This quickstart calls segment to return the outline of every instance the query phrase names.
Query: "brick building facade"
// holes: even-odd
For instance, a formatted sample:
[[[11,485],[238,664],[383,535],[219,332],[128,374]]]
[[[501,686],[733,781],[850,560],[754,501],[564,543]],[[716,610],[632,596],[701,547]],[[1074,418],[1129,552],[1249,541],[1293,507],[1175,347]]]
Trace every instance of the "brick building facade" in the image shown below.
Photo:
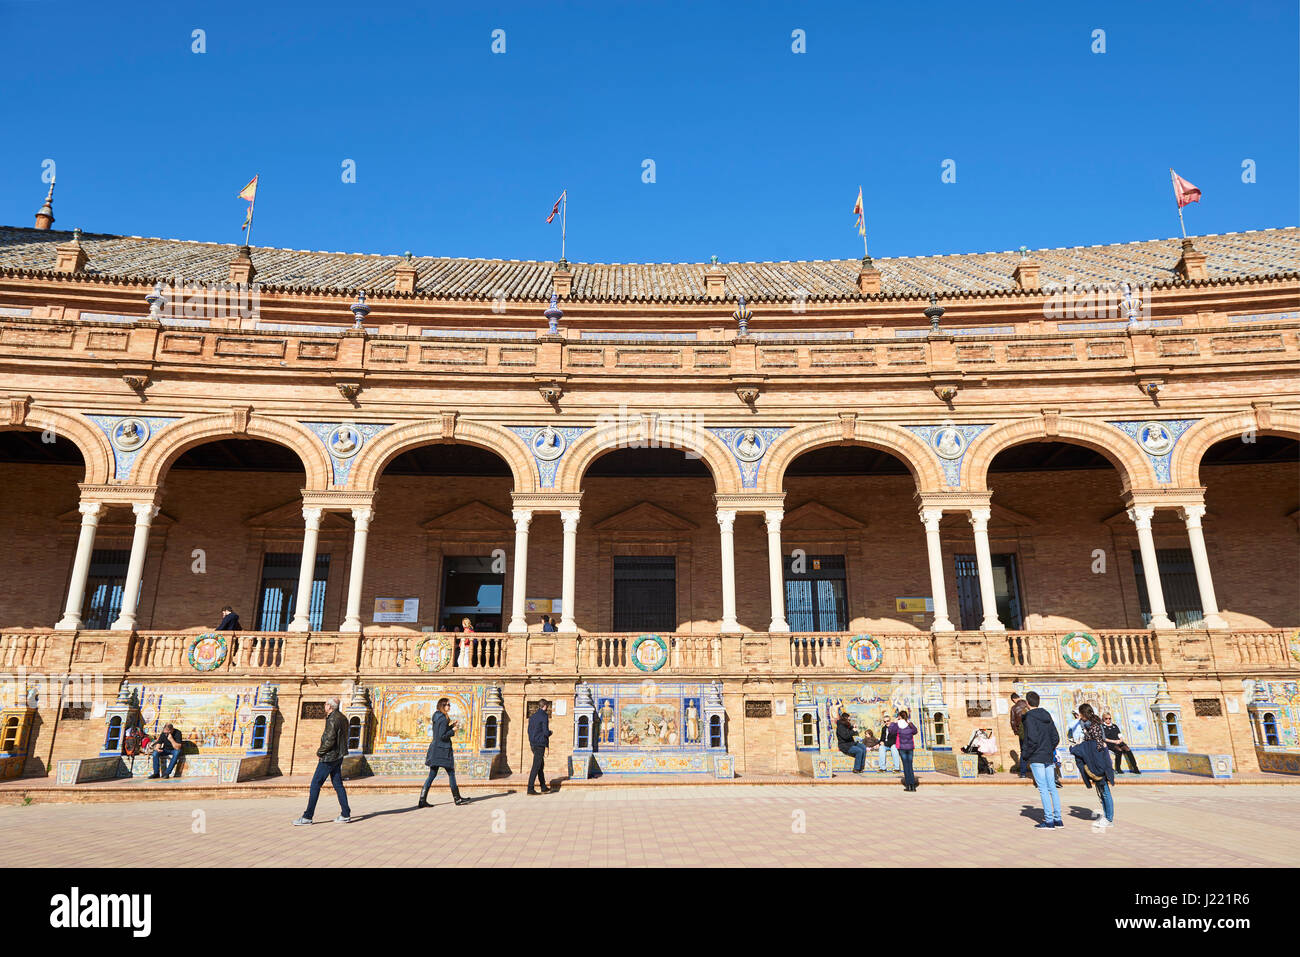
[[[847,701],[861,725],[903,702],[921,712],[929,769],[950,770],[975,727],[992,728],[1004,755],[1014,744],[1003,705],[1011,689],[1049,688],[1060,721],[1083,699],[1115,708],[1149,771],[1300,771],[1300,636],[1297,256],[1300,230],[1286,229],[1099,247],[858,262],[598,265],[329,254],[51,231],[0,229],[0,474],[5,481],[0,638],[5,720],[20,730],[0,750],[8,774],[46,775],[62,762],[114,753],[106,721],[200,723],[187,773],[218,772],[205,755],[258,755],[256,773],[308,771],[321,725],[315,704],[338,693],[359,725],[355,751],[378,773],[402,771],[422,749],[398,713],[423,714],[431,695],[454,694],[474,736],[457,755],[497,773],[526,765],[523,723],[533,701],[553,700],[554,755],[588,769],[752,774],[829,767],[826,715]],[[93,676],[125,708],[71,707],[48,675]],[[247,629],[202,644],[229,603]],[[267,699],[275,702],[265,741],[249,730]],[[540,614],[553,608],[558,631],[542,632]],[[815,741],[803,737],[803,714],[815,714]],[[473,635],[449,630],[468,616]]]

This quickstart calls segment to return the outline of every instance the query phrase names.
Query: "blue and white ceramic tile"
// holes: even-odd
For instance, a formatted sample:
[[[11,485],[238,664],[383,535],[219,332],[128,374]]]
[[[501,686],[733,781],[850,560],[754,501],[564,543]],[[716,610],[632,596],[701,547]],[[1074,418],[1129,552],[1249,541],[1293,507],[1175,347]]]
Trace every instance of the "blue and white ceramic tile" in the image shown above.
[[[751,489],[756,488],[760,467],[770,446],[779,436],[788,431],[790,427],[762,428],[710,428],[709,431],[720,439],[729,449],[740,472],[742,480],[742,488]]]
[[[590,431],[590,427],[571,427],[525,426],[526,427],[508,427],[527,444],[533,456],[539,474],[539,488],[553,488],[559,464],[574,440],[586,432]]]
[[[333,474],[333,484],[340,486],[347,484],[352,465],[361,449],[392,423],[365,423],[337,421],[333,422],[310,422],[301,422],[315,434],[325,448],[331,461]],[[331,443],[331,438],[336,432],[345,427],[351,430],[351,438],[355,445],[347,455],[337,454]]]
[[[115,415],[87,415],[86,417],[102,430],[108,438],[114,457],[114,478],[120,481],[126,481],[129,477],[132,466],[138,456],[159,431],[178,420],[178,417]],[[146,430],[146,437],[140,444],[128,450],[119,447],[119,442],[114,439],[124,424],[133,420],[138,423],[144,423]]]
[[[948,487],[960,488],[962,466],[970,443],[992,424],[962,424],[948,423],[939,425],[905,426],[908,430],[923,440],[940,466]]]
[[[1146,454],[1155,472],[1157,483],[1166,484],[1172,481],[1171,467],[1172,455],[1179,438],[1200,419],[1168,420],[1143,419],[1127,421],[1112,421],[1108,423],[1134,439]],[[1157,449],[1164,449],[1157,454]]]

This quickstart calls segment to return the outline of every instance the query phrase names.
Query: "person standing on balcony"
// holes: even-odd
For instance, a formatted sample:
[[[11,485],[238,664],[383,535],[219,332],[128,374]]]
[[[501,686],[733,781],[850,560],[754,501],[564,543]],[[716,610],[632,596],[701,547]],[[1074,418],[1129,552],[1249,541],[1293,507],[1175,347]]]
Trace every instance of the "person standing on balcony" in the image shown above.
[[[226,631],[237,631],[241,630],[240,620],[232,608],[228,605],[223,607],[221,611],[222,617],[220,623],[215,630],[219,632]]]
[[[889,726],[896,742],[896,747],[903,770],[905,791],[913,792],[918,788],[913,769],[915,738],[919,731],[918,727],[910,722],[909,712],[904,708],[897,712],[896,721]]]
[[[1028,703],[1017,693],[1012,692],[1011,696],[1010,721],[1012,730],[1016,735],[1019,741],[1019,749],[1017,753],[1017,774],[1024,779],[1028,773],[1028,766],[1024,756],[1025,742],[1023,723],[1024,716],[1030,709]]]
[[[460,647],[456,667],[471,667],[472,650],[475,639],[462,637],[459,641]],[[474,627],[469,617],[463,617],[461,625],[461,632],[465,634],[474,634]]]
[[[1103,714],[1103,724],[1106,742],[1109,749],[1115,756],[1114,767],[1116,773],[1124,773],[1121,767],[1122,761],[1126,756],[1132,774],[1141,774],[1136,762],[1134,752],[1123,739],[1122,731],[1113,719],[1111,713]]]
[[[348,753],[348,723],[340,711],[340,699],[333,695],[325,702],[326,716],[325,725],[318,750],[318,765],[311,782],[308,805],[303,815],[292,823],[296,826],[311,825],[321,788],[327,778],[331,781],[339,801],[341,813],[333,823],[349,823],[351,819],[349,805],[341,774],[341,766]]]
[[[557,628],[552,619],[549,615],[542,615],[542,633],[552,633],[557,632]]]
[[[454,754],[451,742],[457,730],[457,721],[449,720],[450,700],[443,696],[438,702],[431,721],[432,729],[432,739],[426,754],[425,764],[430,769],[421,791],[417,808],[425,808],[430,806],[427,800],[429,790],[440,768],[446,769],[454,804],[458,806],[468,803],[459,792],[455,775]]]
[[[544,770],[544,758],[551,734],[548,712],[550,705],[549,700],[543,699],[538,702],[538,707],[530,717],[528,723],[528,736],[533,755],[533,760],[527,783],[527,794],[534,795],[540,793],[544,794],[552,792],[545,781]],[[540,783],[540,792],[533,787],[535,782]]]
[[[841,711],[836,724],[836,733],[839,751],[855,759],[852,773],[861,774],[864,769],[867,752],[867,747],[864,743],[856,741],[856,733],[849,713]]]
[[[1060,800],[1055,778],[1056,748],[1060,741],[1060,735],[1050,714],[1040,706],[1040,697],[1035,691],[1026,693],[1026,699],[1029,709],[1025,712],[1022,722],[1023,733],[1022,742],[1023,751],[1038,790],[1043,809],[1043,820],[1034,826],[1039,829],[1050,829],[1063,827]]]

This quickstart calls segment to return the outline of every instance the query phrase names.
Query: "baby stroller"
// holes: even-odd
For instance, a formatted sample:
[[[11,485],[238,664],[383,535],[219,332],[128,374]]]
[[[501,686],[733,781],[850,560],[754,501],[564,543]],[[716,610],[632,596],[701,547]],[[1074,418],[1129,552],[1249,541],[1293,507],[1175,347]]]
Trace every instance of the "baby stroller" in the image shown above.
[[[966,746],[961,749],[962,753],[976,755],[978,759],[978,773],[991,775],[995,773],[986,756],[980,748],[981,741],[992,739],[983,729],[977,729]]]

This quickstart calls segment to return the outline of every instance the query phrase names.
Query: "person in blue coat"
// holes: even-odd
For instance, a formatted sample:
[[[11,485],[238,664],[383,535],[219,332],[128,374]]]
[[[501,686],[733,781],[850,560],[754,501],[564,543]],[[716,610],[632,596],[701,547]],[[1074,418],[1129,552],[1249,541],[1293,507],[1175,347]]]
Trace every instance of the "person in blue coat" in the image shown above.
[[[546,699],[542,699],[529,719],[528,726],[528,736],[533,755],[533,760],[527,783],[527,793],[531,795],[552,793],[545,780],[543,763],[551,734],[548,712],[551,703]],[[535,781],[541,784],[540,792],[533,787]]]
[[[457,729],[458,722],[449,719],[450,703],[449,698],[444,697],[439,699],[432,721],[432,739],[426,754],[425,764],[430,768],[428,776],[423,786],[418,803],[417,808],[429,807],[427,795],[440,767],[446,770],[454,803],[458,806],[469,802],[461,796],[456,782],[452,741]]]

